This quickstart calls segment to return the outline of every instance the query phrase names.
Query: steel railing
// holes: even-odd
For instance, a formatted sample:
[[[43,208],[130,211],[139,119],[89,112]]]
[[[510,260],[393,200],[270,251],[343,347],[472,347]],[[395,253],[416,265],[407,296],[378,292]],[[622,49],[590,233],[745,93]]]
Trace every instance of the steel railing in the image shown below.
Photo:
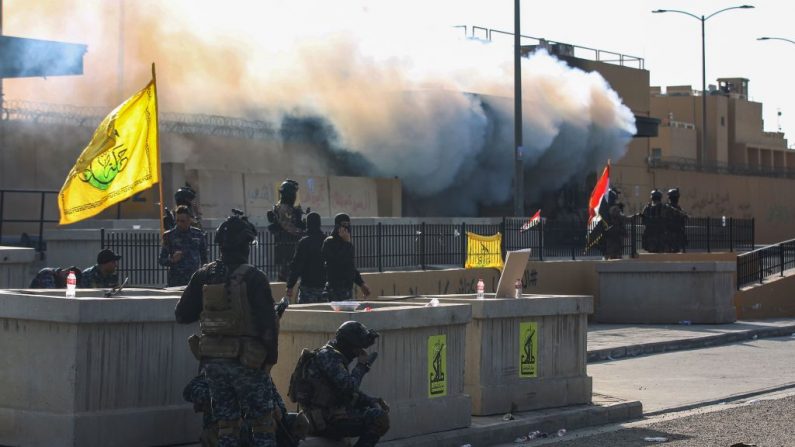
[[[786,241],[764,247],[738,255],[737,260],[737,288],[739,289],[747,285],[755,283],[763,283],[765,279],[774,276],[784,276],[786,270],[795,268],[795,239],[791,239]]]

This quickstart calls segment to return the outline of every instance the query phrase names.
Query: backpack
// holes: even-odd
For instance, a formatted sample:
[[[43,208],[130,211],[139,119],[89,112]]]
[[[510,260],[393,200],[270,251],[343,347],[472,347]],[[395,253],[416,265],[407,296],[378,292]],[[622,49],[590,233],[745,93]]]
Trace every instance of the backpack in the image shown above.
[[[314,386],[307,376],[307,369],[318,353],[319,349],[311,350],[304,348],[291,375],[289,384],[288,395],[292,402],[302,405],[311,405],[314,393]]]

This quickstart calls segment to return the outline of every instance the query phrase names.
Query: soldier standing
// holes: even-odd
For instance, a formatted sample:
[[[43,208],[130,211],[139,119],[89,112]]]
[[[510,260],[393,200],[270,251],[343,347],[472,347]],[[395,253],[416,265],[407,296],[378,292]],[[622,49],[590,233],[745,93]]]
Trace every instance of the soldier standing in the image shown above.
[[[341,212],[335,216],[334,222],[335,226],[331,236],[325,239],[321,251],[326,273],[326,284],[323,294],[326,301],[340,301],[351,300],[353,296],[352,292],[354,283],[360,287],[365,297],[370,296],[370,290],[354,264],[354,247],[352,243],[350,216]]]
[[[668,200],[663,209],[663,219],[665,223],[665,229],[666,251],[673,253],[684,252],[688,242],[685,230],[687,215],[678,203],[680,196],[679,188],[672,188],[667,192]]]
[[[324,302],[323,293],[325,282],[325,274],[323,260],[321,254],[322,245],[326,237],[325,233],[321,231],[321,219],[318,213],[313,212],[308,214],[306,219],[307,235],[300,239],[296,247],[294,256],[290,266],[290,273],[287,281],[285,294],[288,298],[292,298],[294,287],[300,277],[298,304]]]
[[[604,239],[605,246],[604,255],[606,259],[621,259],[623,254],[623,242],[626,235],[626,230],[624,224],[625,217],[622,210],[623,206],[618,200],[619,191],[611,188],[608,193],[608,202],[607,229],[605,230]]]
[[[268,279],[264,273],[248,263],[250,245],[256,236],[256,229],[240,211],[233,210],[233,215],[218,227],[216,238],[221,250],[220,260],[207,264],[194,274],[176,306],[175,313],[177,323],[187,324],[199,321],[200,332],[198,350],[209,389],[212,415],[218,422],[218,447],[239,446],[241,427],[243,421],[251,432],[249,444],[255,447],[275,446],[276,406],[272,391],[270,372],[278,357],[278,323]]]
[[[287,178],[279,187],[279,201],[267,216],[270,223],[269,229],[274,236],[275,242],[275,263],[277,267],[279,281],[287,281],[289,263],[293,256],[295,246],[302,234],[304,227],[302,220],[303,211],[300,206],[296,206],[298,187],[298,182]]]
[[[173,229],[166,231],[163,236],[163,242],[158,261],[161,266],[169,267],[167,281],[169,287],[186,285],[195,271],[208,262],[208,251],[205,233],[198,228],[191,226],[193,217],[188,207],[180,204],[175,211],[176,225]]]
[[[79,288],[112,288],[119,285],[119,281],[117,269],[118,267],[118,260],[122,258],[109,249],[102,249],[97,256],[97,263],[83,271],[78,284]]]
[[[347,321],[340,326],[336,332],[335,337],[319,350],[312,351],[304,350],[291,379],[289,395],[293,401],[301,405],[310,425],[310,434],[336,439],[344,437],[360,437],[354,447],[365,447],[374,446],[389,429],[388,405],[382,399],[370,397],[360,390],[360,385],[365,375],[369,371],[377,353],[368,354],[365,350],[373,345],[379,334],[356,321]],[[354,359],[358,361],[350,372],[348,366]]]
[[[183,187],[179,188],[174,195],[175,200],[177,207],[182,206],[186,206],[193,217],[195,225],[199,228],[201,228],[201,221],[198,208],[194,203],[197,194],[187,182]],[[164,229],[167,230],[173,229],[176,223],[176,216],[165,206],[163,221]]]
[[[641,218],[644,228],[642,239],[642,248],[648,252],[653,253],[665,252],[665,247],[663,241],[665,227],[663,217],[662,192],[654,188],[650,195],[650,202],[646,205],[642,211]]]

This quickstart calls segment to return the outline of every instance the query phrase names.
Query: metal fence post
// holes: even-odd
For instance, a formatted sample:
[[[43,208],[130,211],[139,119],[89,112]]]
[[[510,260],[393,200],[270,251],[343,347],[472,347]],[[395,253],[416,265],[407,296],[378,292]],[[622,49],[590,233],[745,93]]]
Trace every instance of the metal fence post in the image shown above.
[[[379,272],[383,272],[382,253],[382,222],[378,222],[377,227],[376,247],[377,247],[377,266]]]
[[[105,249],[106,248],[105,241],[105,230],[103,227],[101,230],[100,228],[101,244],[101,249]]]
[[[711,222],[712,218],[708,217],[705,219],[707,220],[706,231],[706,244],[707,252],[710,253],[711,251]]]
[[[2,230],[4,218],[4,199],[5,191],[0,190],[0,244],[2,241]]]
[[[755,218],[751,218],[751,250],[755,250]]]
[[[732,217],[729,217],[729,248],[730,252],[734,252],[734,221]]]
[[[466,267],[467,253],[467,244],[466,227],[466,223],[462,221],[461,225],[460,238],[461,236],[462,259],[461,265],[465,268]]]
[[[779,246],[780,271],[780,276],[782,277],[784,276],[785,264],[784,247],[784,243],[780,243]]]
[[[44,222],[45,202],[45,193],[41,191],[40,198],[41,196],[40,203],[40,208],[39,229],[39,233],[38,248],[40,259],[44,259],[43,246],[43,226]]]
[[[544,233],[544,218],[540,218],[538,226],[538,250],[539,254],[538,257],[540,261],[543,261],[544,245],[543,247]]]
[[[500,232],[502,236],[501,239],[501,253],[502,259],[506,259],[505,258],[507,251],[507,241],[506,222],[506,218],[504,215],[500,224]]]
[[[634,258],[638,257],[637,246],[637,216],[632,216],[630,220],[631,224],[631,232],[630,230],[631,238],[631,242],[630,246],[631,250],[630,257]]]
[[[425,234],[426,226],[425,222],[421,222],[420,227],[419,244],[420,242],[420,261],[422,270],[426,270],[425,247]]]

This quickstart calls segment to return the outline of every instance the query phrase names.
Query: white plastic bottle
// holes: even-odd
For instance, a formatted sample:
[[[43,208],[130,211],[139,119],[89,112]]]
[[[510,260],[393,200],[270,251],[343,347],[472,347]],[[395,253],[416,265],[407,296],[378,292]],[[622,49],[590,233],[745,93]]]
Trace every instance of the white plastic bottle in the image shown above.
[[[479,279],[477,283],[477,289],[476,287],[477,293],[477,299],[484,299],[485,284],[483,280]]]
[[[515,298],[517,298],[518,299],[522,297],[523,288],[521,279],[517,279],[515,282]]]
[[[75,273],[72,271],[70,271],[67,277],[66,282],[66,298],[74,298],[76,294],[76,287],[77,279]]]

